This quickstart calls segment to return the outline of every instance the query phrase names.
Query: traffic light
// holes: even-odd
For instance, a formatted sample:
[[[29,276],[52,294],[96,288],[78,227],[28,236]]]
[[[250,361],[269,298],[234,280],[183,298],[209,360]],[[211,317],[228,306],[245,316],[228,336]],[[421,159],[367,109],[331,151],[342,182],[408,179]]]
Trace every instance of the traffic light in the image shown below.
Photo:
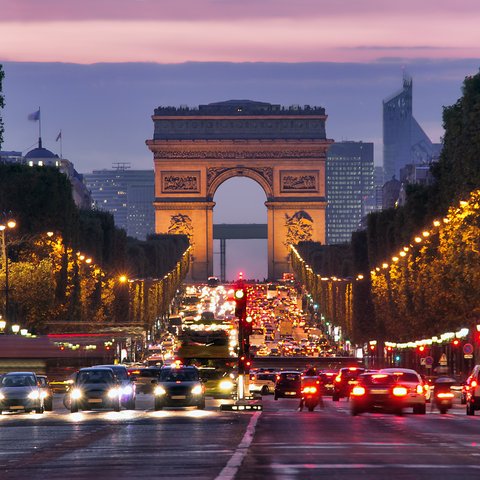
[[[239,357],[238,364],[238,374],[249,374],[251,365],[251,360],[248,355],[243,355]]]
[[[244,286],[237,286],[234,291],[235,309],[235,316],[240,319],[246,319],[246,306],[247,298],[246,291]]]
[[[253,332],[253,318],[250,316],[246,316],[244,323],[244,335],[246,336],[250,336]]]
[[[455,347],[458,347],[460,344],[460,340],[456,338],[452,341],[452,345]]]

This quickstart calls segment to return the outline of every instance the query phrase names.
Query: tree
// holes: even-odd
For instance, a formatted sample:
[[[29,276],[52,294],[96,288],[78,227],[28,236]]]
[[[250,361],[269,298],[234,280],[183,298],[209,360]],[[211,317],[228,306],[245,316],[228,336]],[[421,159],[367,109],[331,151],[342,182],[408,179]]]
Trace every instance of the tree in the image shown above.
[[[0,150],[1,150],[3,142],[3,136],[4,130],[3,119],[1,113],[1,109],[3,109],[5,105],[4,96],[2,93],[3,90],[2,87],[4,75],[3,67],[0,63]]]

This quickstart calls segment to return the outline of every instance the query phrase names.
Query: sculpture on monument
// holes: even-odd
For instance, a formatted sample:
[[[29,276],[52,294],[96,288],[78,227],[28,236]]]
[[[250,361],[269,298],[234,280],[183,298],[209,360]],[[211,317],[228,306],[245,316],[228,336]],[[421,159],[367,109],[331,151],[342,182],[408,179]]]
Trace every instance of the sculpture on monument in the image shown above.
[[[285,245],[287,246],[291,244],[297,244],[302,241],[307,241],[312,239],[313,231],[313,220],[309,214],[302,210],[303,211],[298,211],[291,216],[285,215],[285,224],[287,231]]]
[[[188,236],[190,244],[193,248],[194,244],[193,243],[193,229],[192,222],[191,218],[187,215],[179,213],[171,216],[170,223],[168,230],[168,234],[184,234]]]

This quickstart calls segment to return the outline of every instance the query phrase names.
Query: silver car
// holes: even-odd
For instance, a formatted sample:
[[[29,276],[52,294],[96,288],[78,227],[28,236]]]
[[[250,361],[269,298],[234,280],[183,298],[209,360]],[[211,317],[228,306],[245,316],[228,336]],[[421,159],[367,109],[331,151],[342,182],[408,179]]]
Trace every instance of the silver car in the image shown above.
[[[37,376],[32,372],[11,372],[2,376],[0,380],[0,414],[4,411],[18,411],[22,410],[26,412],[34,411],[41,414],[44,412],[44,396],[39,386]]]

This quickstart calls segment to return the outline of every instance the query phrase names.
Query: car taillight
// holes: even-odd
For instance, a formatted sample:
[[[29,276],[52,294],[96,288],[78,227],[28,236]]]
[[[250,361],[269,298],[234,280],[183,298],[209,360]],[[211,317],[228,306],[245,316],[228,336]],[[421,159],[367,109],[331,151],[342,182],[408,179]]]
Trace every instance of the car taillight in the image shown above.
[[[307,386],[308,387],[304,387],[304,390],[303,388],[302,393],[309,393],[313,394],[317,392],[317,388],[313,386],[309,387]]]
[[[454,394],[450,392],[446,392],[444,393],[438,393],[437,396],[439,399],[448,398],[453,398],[454,396]]]
[[[335,381],[339,383],[340,381],[341,383],[341,376],[337,376],[335,379]]]
[[[422,386],[423,385],[417,385],[416,389],[416,393],[419,394],[423,394],[424,390]]]
[[[366,391],[364,387],[356,385],[352,390],[351,395],[356,396],[360,396],[365,395]]]
[[[473,388],[477,387],[478,384],[477,381],[473,380],[472,379],[471,386]]]
[[[394,387],[392,392],[394,396],[398,397],[405,396],[407,395],[408,391],[406,387],[401,386],[398,386]]]
[[[429,385],[425,384],[424,387],[425,393],[428,393],[429,391]]]

